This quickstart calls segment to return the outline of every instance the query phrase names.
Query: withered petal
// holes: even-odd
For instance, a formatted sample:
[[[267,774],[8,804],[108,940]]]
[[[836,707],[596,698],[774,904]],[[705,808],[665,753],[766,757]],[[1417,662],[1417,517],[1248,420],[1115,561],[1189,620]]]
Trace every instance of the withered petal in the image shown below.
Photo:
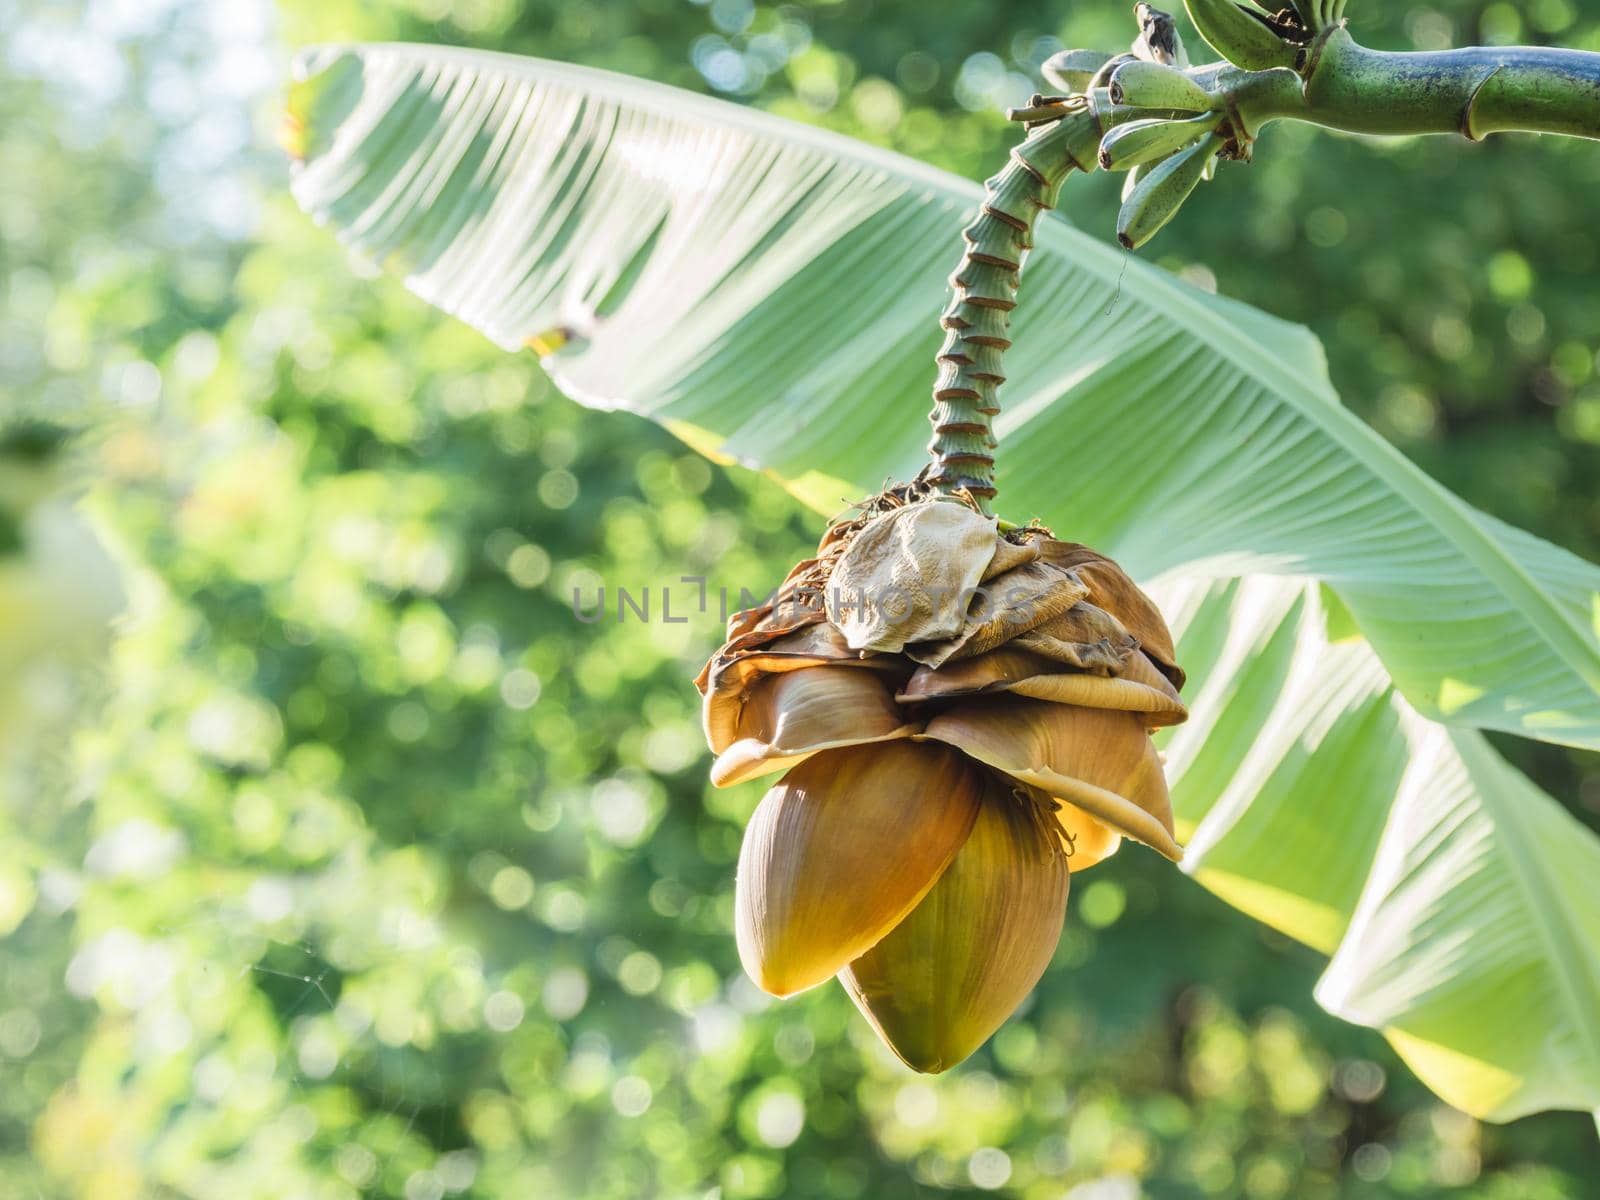
[[[1145,725],[1152,728],[1182,723],[1189,716],[1174,687],[1142,652],[1136,652],[1125,661],[1120,676],[1108,677],[1094,674],[1058,671],[1038,674],[1011,684],[1008,689],[1013,694],[1064,704],[1123,711],[1141,714]]]
[[[847,643],[854,648],[897,654],[907,643],[954,637],[964,627],[960,600],[978,586],[995,553],[995,522],[963,504],[931,499],[897,508],[872,518],[854,535],[833,567],[826,596],[827,618],[844,633]]]
[[[1022,635],[1016,641],[1016,648],[1039,654],[1057,664],[1056,670],[1067,670],[1075,673],[1096,675],[1103,678],[1119,675],[1125,662],[1134,652],[1134,644],[1131,639],[1126,645],[1119,647],[1105,641],[1095,643],[1069,642],[1035,632]]]
[[[1041,560],[1074,570],[1089,588],[1088,601],[1117,617],[1172,683],[1181,690],[1185,680],[1184,672],[1177,664],[1171,634],[1157,606],[1116,563],[1084,545],[1049,538],[1041,540]]]
[[[1170,806],[1159,759],[1144,726],[1143,715],[1005,696],[963,702],[932,719],[920,737],[953,745],[980,762],[1072,804],[1121,833],[1150,846],[1176,862],[1183,852],[1175,841]]]
[[[918,668],[895,698],[904,704],[1004,692],[1053,702],[1141,713],[1145,724],[1152,727],[1181,723],[1188,714],[1172,685],[1142,653],[1134,652],[1122,665],[1122,675],[1111,677],[1063,670],[1059,662],[1023,647],[1032,645],[1028,635],[989,653],[949,663],[938,669]]]
[[[985,582],[1028,563],[1038,561],[1042,553],[1038,538],[1019,543],[1011,541],[997,532],[994,556],[982,577]]]
[[[1119,674],[1123,664],[1138,648],[1138,642],[1113,615],[1088,602],[1080,602],[1021,636],[1018,647],[1029,649],[1072,667],[1102,674]]]
[[[739,705],[730,729],[724,720],[733,706],[720,706],[717,716],[719,727],[708,730],[718,757],[710,772],[714,786],[730,786],[786,769],[815,752],[909,736],[920,730],[920,724],[907,720],[894,703],[891,689],[879,672],[823,665],[763,676]]]
[[[846,646],[838,630],[826,621],[799,629],[757,649],[718,654],[710,664],[703,692],[702,725],[712,752],[719,753],[740,736],[737,731],[740,710],[750,692],[765,676],[822,666],[865,668],[903,679],[910,666],[892,657],[862,654]]]
[[[1041,656],[1008,645],[985,654],[949,663],[939,668],[921,667],[914,672],[896,699],[905,702],[942,699],[1007,690],[1013,685],[1036,675],[1050,673],[1056,665]]]
[[[740,854],[735,893],[736,930],[741,961],[753,981],[773,995],[788,995],[822,982],[856,959],[899,923],[934,885],[965,842],[977,818],[986,774],[951,748],[900,740],[812,754],[767,792],[748,824]]]
[[[787,638],[815,630],[818,625],[826,625],[826,615],[820,609],[789,609],[780,620],[772,609],[766,617],[738,633],[734,633],[732,621],[737,620],[739,613],[730,622],[729,638],[704,665],[694,681],[704,695],[719,666],[762,651]],[[825,632],[820,636],[830,638],[838,631]]]
[[[991,776],[975,826],[957,857],[918,906],[879,942],[840,973],[840,979],[856,1005],[895,1054],[915,1071],[941,1072],[964,1060],[993,1034],[1026,998],[1050,962],[1061,932],[1069,889],[1069,865],[1048,812],[1048,798]]]
[[[905,655],[915,661],[933,667],[995,649],[1067,612],[1087,594],[1087,589],[1074,573],[1032,560],[987,580],[972,596],[960,631],[953,637],[905,646]]]

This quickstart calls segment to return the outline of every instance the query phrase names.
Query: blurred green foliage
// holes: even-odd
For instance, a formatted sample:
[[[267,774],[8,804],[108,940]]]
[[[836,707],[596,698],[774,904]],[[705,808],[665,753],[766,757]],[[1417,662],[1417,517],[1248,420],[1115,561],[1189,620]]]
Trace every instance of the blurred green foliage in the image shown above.
[[[997,1194],[1037,1200],[1155,1197],[1585,1197],[1600,1171],[1590,1122],[1568,1113],[1487,1128],[1432,1101],[1374,1034],[1335,1023],[1310,1003],[1317,957],[1249,924],[1150,855],[1132,849],[1077,881],[1058,960],[1027,1009],[962,1070],[923,1080],[889,1060],[835,988],[772,1005],[741,978],[730,932],[732,862],[758,787],[710,792],[689,677],[719,638],[716,588],[764,590],[812,545],[819,523],[759,476],[714,468],[639,419],[584,412],[552,392],[530,360],[505,356],[380,278],[362,275],[288,204],[270,134],[286,46],[337,38],[437,40],[570,59],[745,100],[981,176],[997,167],[1013,135],[997,111],[1033,89],[1032,68],[1063,44],[1117,47],[1133,33],[1122,4],[819,3],[284,0],[282,4],[20,0],[0,79],[0,376],[9,405],[83,431],[66,458],[16,438],[0,464],[1,563],[0,1086],[0,1197],[811,1198]],[[1317,329],[1348,402],[1458,492],[1590,558],[1600,558],[1600,234],[1592,220],[1600,157],[1592,146],[1526,139],[1381,145],[1281,128],[1192,202],[1152,250],[1166,266]],[[1600,48],[1600,2],[1356,7],[1362,34],[1383,47],[1529,39]],[[71,665],[115,606],[115,584],[61,498],[74,478],[93,482],[86,505],[121,562],[129,598],[104,685]],[[666,586],[686,624],[574,620],[572,591]],[[1542,782],[1595,822],[1600,783],[1591,758],[1519,748]],[[1064,215],[1109,237],[1117,179],[1073,182]],[[711,612],[695,612],[685,575],[710,578]]]

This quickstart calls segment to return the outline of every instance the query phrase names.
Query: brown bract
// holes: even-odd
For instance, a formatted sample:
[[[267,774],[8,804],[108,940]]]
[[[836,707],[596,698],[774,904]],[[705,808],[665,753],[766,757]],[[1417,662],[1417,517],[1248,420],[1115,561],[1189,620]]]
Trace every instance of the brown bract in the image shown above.
[[[745,968],[762,988],[783,996],[838,975],[891,1049],[916,1070],[941,1071],[971,1054],[1023,1000],[1049,961],[1065,909],[1068,874],[1108,858],[1125,836],[1178,860],[1170,800],[1150,731],[1186,719],[1171,636],[1156,606],[1112,560],[1036,527],[1006,530],[961,500],[922,498],[903,490],[875,498],[857,516],[829,527],[815,558],[799,563],[768,601],[731,619],[726,641],[697,679],[717,786],[784,773],[763,799],[747,829],[736,885],[738,940]]]

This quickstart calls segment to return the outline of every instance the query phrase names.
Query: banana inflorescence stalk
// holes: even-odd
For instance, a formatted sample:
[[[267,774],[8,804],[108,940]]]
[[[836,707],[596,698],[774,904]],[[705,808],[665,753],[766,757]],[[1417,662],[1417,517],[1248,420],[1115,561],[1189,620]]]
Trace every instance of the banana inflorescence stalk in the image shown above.
[[[1141,30],[1131,52],[1115,57],[1087,50],[1060,53],[1044,66],[1047,79],[1074,94],[1054,97],[1034,96],[1029,105],[1008,114],[1027,128],[1026,139],[1012,150],[1005,168],[986,182],[984,201],[972,222],[963,230],[964,254],[950,281],[955,294],[940,318],[945,337],[937,356],[938,372],[933,392],[931,463],[922,480],[937,493],[966,495],[986,514],[995,495],[993,418],[999,413],[998,388],[1004,381],[1001,358],[1009,345],[1010,313],[1016,306],[1022,271],[1039,214],[1054,207],[1062,183],[1074,168],[1091,173],[1099,164],[1103,136],[1111,125],[1144,117],[1152,123],[1190,116],[1210,101],[1207,93],[1172,64],[1187,63],[1186,53],[1169,16],[1142,2],[1134,8]],[[1205,136],[1217,127],[1215,121],[1174,142],[1173,149]]]
[[[947,334],[937,356],[938,373],[933,393],[931,469],[925,478],[938,492],[967,491],[987,512],[987,502],[995,496],[993,418],[1000,411],[996,392],[1003,381],[1002,355],[1009,346],[1010,313],[1016,306],[1021,273],[1039,214],[1053,207],[1062,182],[1073,169],[1094,170],[1102,128],[1085,103],[1058,107],[1061,117],[1034,125],[1023,142],[1012,150],[1007,166],[987,182],[980,212],[963,231],[964,249],[960,264],[950,279],[955,294],[940,319]]]

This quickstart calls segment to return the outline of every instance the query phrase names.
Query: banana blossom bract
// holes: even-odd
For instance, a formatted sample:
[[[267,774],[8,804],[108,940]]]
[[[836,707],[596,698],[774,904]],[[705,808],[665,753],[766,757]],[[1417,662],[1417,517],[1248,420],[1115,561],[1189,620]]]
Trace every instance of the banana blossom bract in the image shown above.
[[[777,775],[746,828],[735,887],[738,946],[746,971],[767,992],[786,997],[835,976],[896,1055],[917,1071],[940,1072],[967,1058],[1028,995],[1051,958],[1064,921],[1070,874],[1104,860],[1128,836],[1177,861],[1169,796],[1150,731],[1186,719],[1171,637],[1156,607],[1114,562],[1038,527],[1006,530],[958,498],[923,499],[905,488],[876,498],[826,532],[816,557],[799,563],[767,603],[732,617],[727,640],[698,678],[717,786]]]

